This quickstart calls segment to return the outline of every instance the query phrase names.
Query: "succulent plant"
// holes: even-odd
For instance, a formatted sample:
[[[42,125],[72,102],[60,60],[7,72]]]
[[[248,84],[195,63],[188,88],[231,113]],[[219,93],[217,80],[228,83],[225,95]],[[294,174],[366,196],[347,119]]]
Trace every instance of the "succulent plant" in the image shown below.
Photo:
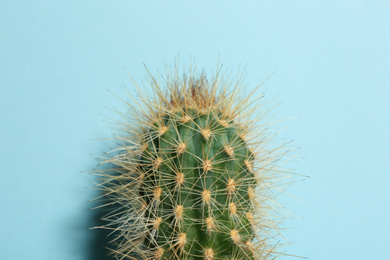
[[[221,259],[238,260],[273,259],[278,256],[277,247],[278,228],[277,205],[274,194],[285,174],[275,167],[284,154],[283,148],[270,145],[275,135],[269,130],[265,117],[270,109],[265,109],[262,95],[254,96],[258,91],[258,87],[251,93],[246,93],[241,82],[241,77],[232,83],[224,79],[219,70],[209,81],[204,74],[197,74],[194,68],[185,76],[180,77],[176,71],[160,82],[150,75],[150,86],[143,89],[137,85],[138,96],[129,95],[130,101],[125,103],[129,112],[122,115],[123,121],[118,124],[121,132],[117,137],[121,144],[110,152],[103,163],[111,165],[109,169],[97,171],[101,178],[99,185],[108,201],[105,206],[116,206],[104,219],[107,223],[103,228],[113,230],[112,253],[118,259],[216,260]]]

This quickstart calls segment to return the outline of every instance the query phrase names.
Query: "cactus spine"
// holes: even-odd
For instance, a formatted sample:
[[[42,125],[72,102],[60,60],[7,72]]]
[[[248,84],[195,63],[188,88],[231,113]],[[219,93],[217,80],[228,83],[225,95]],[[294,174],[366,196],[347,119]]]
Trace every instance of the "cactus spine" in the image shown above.
[[[113,253],[117,259],[158,259],[180,260],[184,259],[205,260],[223,259],[236,260],[274,259],[277,255],[273,237],[277,231],[275,218],[270,216],[269,212],[274,201],[271,195],[273,186],[278,179],[278,172],[274,170],[275,163],[280,157],[277,149],[267,149],[267,145],[271,138],[262,121],[265,111],[258,107],[248,111],[252,95],[245,96],[238,80],[230,90],[229,85],[218,79],[218,75],[209,83],[204,75],[198,76],[192,70],[189,76],[181,78],[176,74],[164,82],[164,89],[153,76],[151,82],[153,94],[146,94],[139,88],[140,98],[127,103],[131,115],[119,124],[124,134],[117,138],[121,141],[121,146],[110,155],[105,162],[115,166],[111,170],[99,171],[102,181],[100,185],[109,201],[108,205],[116,204],[117,208],[105,218],[108,222],[105,227],[113,230],[115,234]],[[262,105],[257,99],[256,105]]]

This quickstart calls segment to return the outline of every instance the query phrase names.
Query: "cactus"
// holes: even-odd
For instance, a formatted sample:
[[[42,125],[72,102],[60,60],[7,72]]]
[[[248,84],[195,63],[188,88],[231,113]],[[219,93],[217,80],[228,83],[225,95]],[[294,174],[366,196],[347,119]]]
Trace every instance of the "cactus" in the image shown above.
[[[202,73],[199,77],[194,70],[190,70],[189,76],[179,77],[177,73],[167,78],[162,85],[151,75],[152,94],[147,94],[138,86],[139,98],[133,98],[130,94],[131,102],[126,103],[130,112],[119,125],[123,133],[118,138],[120,145],[110,153],[104,162],[114,166],[107,170],[98,171],[102,179],[99,186],[104,192],[104,197],[109,201],[106,205],[115,205],[115,209],[104,218],[108,223],[102,228],[112,229],[114,234],[112,254],[118,259],[167,259],[174,260],[195,259],[215,260],[220,259],[238,260],[273,259],[278,256],[275,239],[279,232],[277,225],[278,219],[270,212],[275,210],[276,203],[272,194],[274,188],[279,182],[280,172],[275,170],[275,164],[281,158],[280,148],[270,148],[269,143],[273,136],[268,130],[263,119],[268,110],[262,108],[262,98],[252,99],[253,93],[245,95],[239,79],[233,85],[219,79],[219,71],[210,82]]]

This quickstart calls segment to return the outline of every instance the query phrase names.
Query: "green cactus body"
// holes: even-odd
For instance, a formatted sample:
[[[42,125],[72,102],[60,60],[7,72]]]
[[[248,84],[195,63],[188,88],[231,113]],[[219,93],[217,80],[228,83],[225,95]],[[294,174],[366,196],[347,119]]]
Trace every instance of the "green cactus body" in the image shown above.
[[[266,214],[269,204],[271,181],[275,176],[269,177],[275,157],[271,156],[268,150],[257,149],[269,139],[262,135],[262,140],[249,139],[252,122],[244,117],[249,98],[239,98],[236,89],[229,95],[224,87],[218,94],[218,83],[208,84],[204,77],[181,80],[177,77],[167,85],[169,94],[165,95],[157,83],[153,85],[157,98],[144,99],[142,110],[140,104],[131,105],[133,110],[138,111],[131,122],[124,123],[125,135],[121,137],[122,143],[119,154],[111,157],[108,161],[116,166],[113,173],[104,173],[104,189],[108,197],[121,207],[107,218],[109,226],[117,231],[116,247],[113,251],[118,259],[158,259],[180,260],[185,259],[202,260],[227,259],[231,260],[246,259],[274,259],[275,255],[274,247],[269,243],[271,231],[275,229],[273,221]]]
[[[145,177],[140,189],[147,206],[145,210],[146,221],[150,223],[150,228],[145,238],[144,245],[149,248],[153,248],[162,259],[174,259],[178,256],[184,259],[190,257],[194,259],[203,259],[207,253],[217,259],[230,258],[239,248],[241,243],[253,240],[253,231],[247,215],[253,211],[249,193],[255,186],[253,173],[249,169],[253,156],[245,142],[239,137],[243,130],[221,114],[209,113],[203,114],[191,109],[179,113],[168,113],[157,121],[145,136],[144,143],[147,148],[142,154],[140,164]],[[252,259],[250,249],[247,253],[248,259]]]

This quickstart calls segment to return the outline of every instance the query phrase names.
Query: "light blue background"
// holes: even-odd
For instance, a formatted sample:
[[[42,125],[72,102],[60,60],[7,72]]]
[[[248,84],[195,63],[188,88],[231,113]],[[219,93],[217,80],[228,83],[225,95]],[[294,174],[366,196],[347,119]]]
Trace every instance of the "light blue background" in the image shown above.
[[[275,111],[276,119],[299,117],[282,123],[282,138],[294,139],[294,145],[302,147],[297,154],[302,157],[291,166],[311,178],[288,187],[288,192],[301,200],[283,197],[284,205],[301,217],[290,219],[283,227],[295,227],[282,232],[294,244],[286,248],[286,252],[318,260],[341,259],[389,259],[390,179],[389,174],[390,50],[390,5],[388,1],[360,0],[310,1],[26,1],[0,1],[0,148],[1,171],[0,194],[0,259],[77,260],[105,259],[95,246],[97,231],[87,230],[94,222],[88,201],[94,196],[92,176],[84,172],[93,169],[98,161],[90,154],[100,155],[115,144],[111,141],[95,141],[91,139],[112,137],[111,129],[101,114],[112,115],[105,107],[124,109],[123,103],[106,90],[122,95],[121,86],[133,87],[125,69],[139,82],[145,78],[144,62],[152,73],[164,72],[164,65],[172,64],[179,53],[182,64],[188,64],[189,57],[195,58],[198,68],[210,71],[216,67],[219,55],[224,66],[236,71],[240,65],[247,66],[246,84],[249,89],[275,72],[264,86],[268,99],[280,104]]]

